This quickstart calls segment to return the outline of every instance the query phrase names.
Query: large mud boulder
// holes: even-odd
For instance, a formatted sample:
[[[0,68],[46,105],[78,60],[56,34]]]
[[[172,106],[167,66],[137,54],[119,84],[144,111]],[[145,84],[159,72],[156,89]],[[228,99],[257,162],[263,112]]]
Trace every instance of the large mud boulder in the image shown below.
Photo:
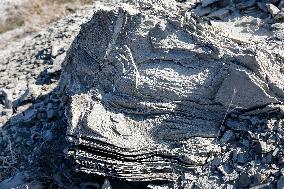
[[[147,1],[103,7],[94,13],[93,17],[90,21],[83,25],[79,34],[74,41],[64,61],[60,84],[66,104],[66,114],[69,125],[67,135],[72,145],[69,149],[69,154],[74,156],[79,170],[84,172],[134,180],[177,180],[181,175],[188,175],[197,167],[203,165],[208,158],[208,154],[220,152],[218,137],[221,125],[223,124],[229,109],[234,111],[237,115],[245,113],[249,115],[251,111],[282,103],[284,80],[281,70],[281,60],[276,58],[275,54],[265,48],[261,44],[253,43],[248,44],[236,38],[231,38],[223,32],[206,23],[199,23],[191,13],[177,6],[175,1],[168,0],[161,3]]]

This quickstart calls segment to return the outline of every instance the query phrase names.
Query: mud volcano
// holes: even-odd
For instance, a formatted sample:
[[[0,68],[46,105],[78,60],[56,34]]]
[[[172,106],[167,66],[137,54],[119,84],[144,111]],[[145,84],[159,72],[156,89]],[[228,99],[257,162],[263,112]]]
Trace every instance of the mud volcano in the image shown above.
[[[90,21],[83,25],[79,34],[74,41],[64,61],[60,84],[67,104],[66,113],[69,122],[68,139],[72,145],[69,149],[69,155],[73,156],[77,163],[79,171],[130,180],[148,181],[157,180],[176,181],[179,177],[188,178],[195,169],[203,165],[208,158],[209,154],[219,153],[221,149],[219,144],[220,130],[227,118],[228,110],[238,116],[249,116],[278,109],[284,95],[283,91],[284,81],[281,66],[283,59],[275,54],[268,46],[273,44],[265,41],[250,41],[243,37],[237,38],[232,35],[225,34],[225,30],[218,30],[215,23],[202,22],[193,11],[181,9],[175,2],[169,0],[162,3],[147,1],[103,7],[94,13],[93,17]]]

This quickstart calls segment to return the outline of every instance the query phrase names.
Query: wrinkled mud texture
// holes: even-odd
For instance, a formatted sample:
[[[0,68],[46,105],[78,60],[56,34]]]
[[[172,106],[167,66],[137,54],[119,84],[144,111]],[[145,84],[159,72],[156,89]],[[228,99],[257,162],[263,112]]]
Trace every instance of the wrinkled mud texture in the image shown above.
[[[66,115],[69,123],[67,134],[72,145],[69,149],[69,153],[76,161],[79,171],[135,181],[171,181],[183,183],[194,180],[196,171],[207,164],[211,157],[222,153],[222,142],[228,141],[224,136],[231,137],[231,130],[227,131],[227,125],[238,127],[250,132],[258,126],[251,124],[250,118],[259,120],[259,116],[270,117],[273,112],[279,116],[282,109],[284,78],[282,73],[283,55],[283,39],[280,34],[271,30],[262,19],[233,14],[229,8],[221,18],[228,16],[233,20],[219,21],[211,20],[224,12],[202,13],[205,9],[212,9],[219,5],[214,4],[213,8],[207,5],[214,2],[205,1],[199,6],[185,7],[171,0],[158,3],[154,1],[142,1],[114,6],[106,6],[95,12],[92,19],[83,25],[79,34],[74,41],[65,58],[60,86],[67,104]],[[241,27],[254,31],[239,33]]]
[[[144,1],[140,0],[127,3],[96,2],[93,7],[85,7],[51,25],[43,31],[20,38],[0,51],[0,189],[23,188],[39,189],[43,188],[98,189],[160,189],[181,188],[204,189],[219,188],[284,189],[284,109],[283,105],[284,13],[284,0],[230,0]]]

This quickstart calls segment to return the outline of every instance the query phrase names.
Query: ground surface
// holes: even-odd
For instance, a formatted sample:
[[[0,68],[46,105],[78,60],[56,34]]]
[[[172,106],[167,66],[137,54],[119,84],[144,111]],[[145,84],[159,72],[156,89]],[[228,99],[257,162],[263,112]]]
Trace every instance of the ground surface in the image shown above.
[[[17,188],[108,188],[107,180],[103,186],[104,178],[75,172],[73,160],[66,159],[65,154],[68,144],[65,139],[67,124],[64,114],[65,104],[58,89],[58,81],[60,77],[61,69],[60,65],[64,58],[67,50],[80,29],[80,25],[91,18],[94,10],[92,7],[84,7],[77,12],[51,25],[42,31],[29,35],[23,35],[17,40],[10,40],[0,50],[0,140],[0,189]],[[191,183],[194,188],[278,188],[284,187],[284,153],[283,149],[284,133],[283,111],[271,111],[265,110],[265,114],[260,113],[254,116],[238,116],[228,107],[228,115],[224,115],[226,120],[222,126],[218,144],[222,152],[215,154],[209,154],[205,165],[197,169]],[[276,23],[269,13],[264,12],[262,16],[268,19],[259,18],[259,14],[255,15],[251,14],[255,9],[249,9],[247,15],[241,19],[233,15],[231,21],[211,22],[216,30],[228,30],[228,36],[241,43],[253,40],[261,46],[268,47],[279,53],[279,57],[283,56],[281,47],[283,47],[283,35],[281,25],[274,25],[275,35],[267,37],[258,27],[262,24],[266,27],[271,26],[270,22]],[[153,184],[143,183],[129,183],[111,180],[112,188],[132,188],[155,188],[155,185],[169,187],[164,183]],[[6,38],[7,32],[0,37]],[[210,10],[205,16],[212,12],[214,10]],[[237,11],[233,8],[231,12]],[[241,32],[242,36],[237,35]]]
[[[65,169],[65,162],[63,150],[65,141],[64,136],[66,124],[63,113],[63,107],[60,101],[56,88],[58,80],[60,76],[60,70],[55,67],[60,66],[60,62],[74,37],[79,30],[80,23],[84,22],[88,19],[88,15],[92,15],[92,7],[84,9],[52,26],[45,31],[25,37],[18,42],[13,43],[6,49],[1,49],[1,88],[5,88],[7,94],[11,97],[12,101],[19,99],[20,106],[11,110],[6,111],[1,105],[1,156],[0,176],[2,181],[16,174],[16,180],[8,181],[10,184],[1,185],[0,188],[7,188],[32,181],[29,186],[33,188],[39,185],[46,187],[57,188],[64,185],[68,186],[65,182],[73,183],[70,178],[73,180],[72,172]]]
[[[49,1],[39,0],[5,0],[0,2],[0,39],[1,41],[0,48],[4,48],[12,42],[16,41],[35,32],[37,32],[45,28],[51,23],[74,12],[79,8],[87,4],[92,4],[94,0],[53,0]]]

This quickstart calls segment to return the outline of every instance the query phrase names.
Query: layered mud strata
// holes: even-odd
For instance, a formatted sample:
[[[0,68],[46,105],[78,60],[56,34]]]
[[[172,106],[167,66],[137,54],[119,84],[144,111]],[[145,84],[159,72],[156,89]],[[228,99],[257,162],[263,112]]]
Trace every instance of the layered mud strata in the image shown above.
[[[166,1],[159,3],[146,1],[114,6],[102,6],[100,10],[96,11],[90,21],[82,25],[81,31],[74,41],[68,52],[63,64],[60,86],[64,95],[64,100],[67,104],[66,113],[69,125],[67,135],[72,145],[69,149],[69,154],[74,156],[80,171],[131,180],[166,180],[175,181],[182,176],[189,175],[198,167],[205,164],[210,154],[217,154],[221,152],[218,137],[229,110],[238,115],[252,115],[278,109],[283,99],[283,84],[281,48],[277,47],[272,50],[268,48],[276,41],[246,41],[245,37],[239,38],[220,29],[222,23],[214,23],[202,22],[192,11],[182,9],[173,1]]]

